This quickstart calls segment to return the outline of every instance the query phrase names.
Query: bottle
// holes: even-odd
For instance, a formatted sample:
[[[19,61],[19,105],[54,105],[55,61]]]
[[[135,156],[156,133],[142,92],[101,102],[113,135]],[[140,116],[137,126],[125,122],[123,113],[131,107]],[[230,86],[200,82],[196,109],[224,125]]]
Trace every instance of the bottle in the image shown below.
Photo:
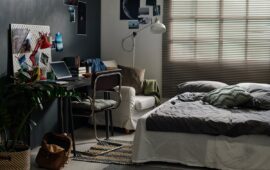
[[[55,41],[56,47],[56,51],[63,51],[63,43],[62,34],[59,32],[55,34]]]

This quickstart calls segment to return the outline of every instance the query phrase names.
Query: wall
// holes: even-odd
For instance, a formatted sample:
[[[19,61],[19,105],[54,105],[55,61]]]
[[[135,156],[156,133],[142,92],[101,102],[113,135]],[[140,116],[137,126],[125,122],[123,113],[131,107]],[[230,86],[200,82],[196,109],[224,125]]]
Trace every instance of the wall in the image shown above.
[[[51,33],[61,32],[63,35],[64,48],[64,52],[59,53],[53,52],[53,60],[58,60],[65,56],[71,56],[78,55],[89,58],[90,57],[95,57],[100,55],[100,0],[85,0],[87,3],[87,36],[76,35],[76,23],[69,22],[68,6],[64,4],[64,0],[1,0],[0,3],[0,59],[0,74],[6,72],[8,67],[8,31],[10,23],[33,24],[38,25],[49,25],[51,28]]]
[[[52,52],[52,60],[57,60],[67,56],[74,56],[78,55],[87,58],[100,56],[100,0],[85,0],[87,3],[87,36],[76,35],[76,23],[69,22],[68,6],[63,4],[64,0],[1,0],[0,3],[0,62],[0,75],[7,72],[7,70],[12,70],[8,66],[8,59],[9,55],[8,44],[8,31],[10,23],[33,24],[38,25],[49,25],[51,29],[51,33],[61,32],[63,35],[64,51],[60,53]],[[57,103],[55,100],[45,113],[41,112],[32,115],[32,118],[37,121],[38,125],[31,133],[31,145],[34,146],[39,145],[42,137],[46,132],[51,131],[57,127]]]
[[[133,31],[128,29],[128,20],[120,20],[120,0],[102,0],[101,3],[101,58],[105,60],[110,59],[115,59],[119,64],[123,65],[132,66],[132,52],[129,53],[122,50],[121,45],[121,40]],[[149,27],[138,34],[136,38],[136,56],[135,67],[142,68],[146,68],[146,78],[158,79],[157,80],[161,87],[162,73],[162,66],[161,62],[162,58],[162,35],[152,34]],[[157,0],[157,4],[161,4],[161,14],[163,14],[163,0]],[[145,0],[141,0],[140,6],[142,7],[145,6]],[[150,7],[150,14],[152,14],[152,7]],[[126,45],[128,48],[130,44],[128,42]],[[162,16],[159,16],[160,20],[162,21]]]

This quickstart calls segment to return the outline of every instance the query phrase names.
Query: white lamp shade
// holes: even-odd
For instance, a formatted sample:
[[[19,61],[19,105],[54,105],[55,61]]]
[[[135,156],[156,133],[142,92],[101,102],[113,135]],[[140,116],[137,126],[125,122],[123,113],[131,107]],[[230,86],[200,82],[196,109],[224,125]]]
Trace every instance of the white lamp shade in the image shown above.
[[[151,32],[155,34],[161,34],[166,32],[166,26],[158,20],[151,26]]]

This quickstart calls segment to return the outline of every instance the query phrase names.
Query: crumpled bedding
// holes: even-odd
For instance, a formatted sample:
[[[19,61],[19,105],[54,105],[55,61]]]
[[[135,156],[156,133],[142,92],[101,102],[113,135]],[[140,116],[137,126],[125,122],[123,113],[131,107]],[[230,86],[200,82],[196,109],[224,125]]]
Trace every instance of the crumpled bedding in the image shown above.
[[[151,114],[150,114],[146,120],[146,129],[152,131],[175,132],[180,132],[198,134],[221,135],[229,136],[234,137],[242,135],[261,134],[266,135],[270,135],[270,110],[256,110],[248,108],[234,109],[226,109],[218,108],[214,106],[203,103],[201,100],[204,94],[200,93],[184,93],[180,95],[179,94],[178,99],[173,100],[162,105],[161,107]]]

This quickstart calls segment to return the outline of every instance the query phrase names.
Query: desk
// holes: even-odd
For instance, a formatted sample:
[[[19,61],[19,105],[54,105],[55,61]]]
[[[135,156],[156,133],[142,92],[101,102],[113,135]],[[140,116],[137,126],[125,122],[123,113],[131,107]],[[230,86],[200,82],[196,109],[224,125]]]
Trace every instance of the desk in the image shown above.
[[[59,113],[60,126],[61,132],[67,132],[71,133],[73,148],[73,152],[75,157],[76,155],[76,148],[74,134],[74,126],[72,109],[71,98],[69,97],[65,97],[67,98],[60,98],[59,103],[59,110],[58,115]],[[68,90],[74,90],[83,87],[91,86],[91,78],[84,78],[82,79],[81,79],[70,81],[67,82],[69,83],[61,86],[64,87]]]

